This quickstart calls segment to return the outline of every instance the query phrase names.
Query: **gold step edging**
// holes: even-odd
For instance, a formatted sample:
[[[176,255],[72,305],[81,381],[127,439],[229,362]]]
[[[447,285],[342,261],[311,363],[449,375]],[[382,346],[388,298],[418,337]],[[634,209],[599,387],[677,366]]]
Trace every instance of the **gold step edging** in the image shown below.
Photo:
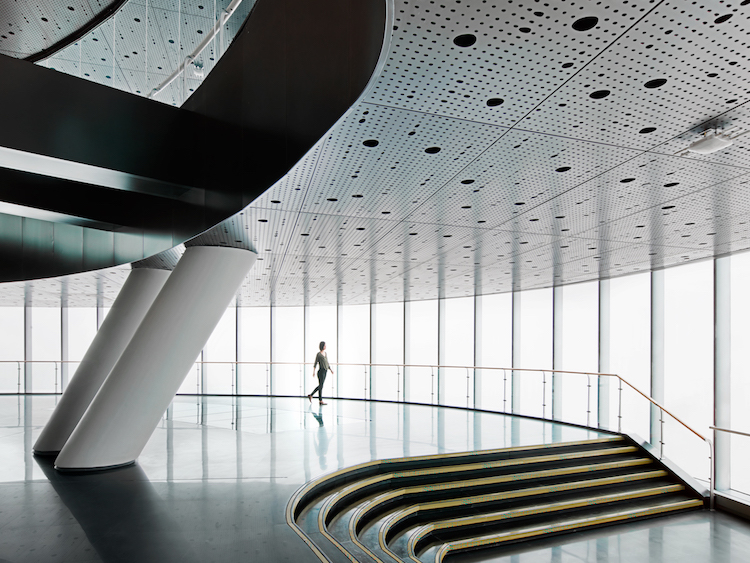
[[[570,481],[566,483],[542,486],[491,494],[430,502],[411,506],[405,509],[393,513],[380,527],[378,531],[378,542],[381,549],[392,557],[398,559],[397,555],[390,550],[387,539],[390,529],[406,518],[423,511],[429,511],[458,506],[465,504],[476,504],[486,502],[493,502],[539,495],[633,482],[651,479],[656,479],[668,476],[668,472],[664,470],[656,470],[581,481]],[[354,542],[354,527],[350,521],[350,535]]]
[[[539,478],[579,474],[589,472],[623,468],[650,464],[654,461],[649,458],[637,458],[630,460],[623,460],[615,462],[607,462],[582,466],[576,466],[514,474],[460,481],[454,481],[422,486],[425,490],[435,491],[440,490],[447,490],[513,482]],[[326,521],[333,499],[345,491],[328,498],[318,513],[318,528],[322,534],[353,562],[356,560],[337,539],[328,532]],[[393,496],[398,494],[397,491],[384,494]],[[377,562],[382,563],[380,559],[374,556]],[[366,549],[368,555],[372,553],[370,549]],[[359,485],[355,483],[352,487]]]
[[[588,527],[616,522],[633,518],[645,517],[703,506],[703,500],[692,499],[683,501],[663,504],[643,509],[633,509],[612,514],[604,517],[600,516],[574,520],[558,526],[539,526],[516,531],[511,533],[497,534],[455,542],[445,543],[437,552],[435,556],[435,563],[442,563],[445,556],[452,552],[472,550],[478,548],[496,546],[508,541],[523,539]]]
[[[338,478],[347,474],[380,465],[396,464],[402,462],[412,462],[469,457],[477,455],[490,455],[520,451],[531,451],[544,448],[602,444],[625,441],[622,435],[612,435],[592,439],[546,444],[539,444],[489,450],[481,450],[409,457],[393,458],[382,460],[374,460],[338,470],[311,481],[299,488],[292,496],[287,504],[285,514],[286,522],[292,529],[323,563],[330,563],[329,559],[297,524],[295,518],[297,508],[306,495],[319,486],[328,481]]]
[[[650,497],[677,492],[684,491],[685,487],[681,484],[672,484],[655,487],[643,488],[625,492],[596,495],[578,499],[543,504],[527,507],[522,507],[475,516],[464,517],[446,520],[421,526],[409,539],[407,547],[409,557],[415,561],[419,561],[416,555],[416,546],[425,536],[438,530],[461,528],[474,525],[499,522],[515,518],[556,512],[589,506],[598,506],[623,501]]]
[[[639,449],[634,446],[624,446],[616,448],[592,450],[562,454],[555,454],[476,463],[445,466],[399,472],[385,473],[358,481],[331,496],[321,508],[320,514],[325,518],[324,524],[328,524],[328,516],[332,510],[349,496],[368,487],[387,481],[426,476],[437,476],[448,473],[465,472],[467,473],[483,469],[500,469],[519,466],[560,461],[581,460],[596,457],[634,453]],[[434,484],[422,487],[433,488],[440,485]]]

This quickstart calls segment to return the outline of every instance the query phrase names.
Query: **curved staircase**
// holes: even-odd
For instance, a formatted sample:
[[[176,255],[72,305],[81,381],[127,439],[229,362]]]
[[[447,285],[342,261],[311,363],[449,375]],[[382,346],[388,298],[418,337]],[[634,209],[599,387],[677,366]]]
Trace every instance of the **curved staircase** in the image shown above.
[[[440,563],[446,556],[485,549],[496,555],[506,546],[543,537],[704,507],[704,499],[636,445],[620,435],[583,441],[375,461],[340,470],[308,483],[293,496],[287,508],[287,522],[313,550],[320,560],[335,563],[351,561]]]

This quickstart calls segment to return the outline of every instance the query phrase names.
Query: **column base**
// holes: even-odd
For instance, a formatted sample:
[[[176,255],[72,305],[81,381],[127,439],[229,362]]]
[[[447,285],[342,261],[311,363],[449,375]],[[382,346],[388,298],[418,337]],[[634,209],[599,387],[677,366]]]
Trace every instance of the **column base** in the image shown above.
[[[58,472],[63,473],[82,473],[101,472],[121,468],[130,466],[136,464],[135,460],[127,462],[108,466],[85,468],[86,467],[78,468],[63,468],[56,465],[54,467]]]
[[[47,457],[57,456],[58,455],[60,450],[52,450],[46,451],[34,449],[33,448],[32,452],[34,456]]]

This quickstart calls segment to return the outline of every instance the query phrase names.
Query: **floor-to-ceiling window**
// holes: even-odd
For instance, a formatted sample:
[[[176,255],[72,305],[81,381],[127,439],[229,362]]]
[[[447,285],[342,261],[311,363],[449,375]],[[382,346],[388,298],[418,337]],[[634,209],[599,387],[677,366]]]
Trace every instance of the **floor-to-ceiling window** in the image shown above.
[[[20,361],[24,359],[24,307],[0,307],[0,393],[10,393],[23,392],[23,366]]]
[[[303,365],[304,359],[304,308],[300,307],[272,307],[272,359],[274,363],[271,376],[271,385],[272,393],[276,395],[305,395],[305,383],[307,382]]]
[[[339,347],[338,354],[339,362],[338,379],[340,396],[352,398],[369,398],[370,329],[370,305],[343,306],[339,312]]]
[[[408,315],[407,332],[405,336],[406,357],[409,364],[415,366],[433,366],[437,364],[438,350],[438,300],[425,300],[423,301],[411,301],[406,304],[406,315]],[[408,400],[413,402],[430,403],[437,403],[437,369],[430,367],[414,367],[408,369],[407,374]]]
[[[310,363],[305,368],[305,388],[307,394],[317,386],[317,379],[315,379],[313,365],[319,349],[320,342],[325,342],[328,360],[335,370],[338,359],[337,346],[337,308],[334,304],[327,306],[317,306],[307,307],[305,323],[306,329],[305,340],[304,361]],[[339,392],[336,387],[337,377],[329,372],[325,384],[326,394],[335,396]]]
[[[403,364],[404,326],[403,315],[404,311],[403,304],[399,303],[386,303],[373,305],[373,313],[372,356],[374,364]],[[374,390],[372,397],[379,400],[399,401],[403,399],[403,368],[399,366],[383,366],[381,367],[373,367],[371,373],[371,384]]]
[[[750,394],[750,252],[731,256],[731,376],[730,380],[731,392],[730,416],[731,429],[750,434],[750,409],[747,402]],[[730,465],[730,488],[750,495],[750,437],[735,435],[730,437],[731,460]]]
[[[512,293],[485,295],[481,297],[481,309],[478,321],[478,333],[480,337],[479,348],[480,353],[477,359],[477,365],[485,367],[498,367],[507,368],[512,366]],[[511,372],[507,370],[501,370],[483,369],[478,375],[481,379],[481,391],[478,398],[478,408],[505,412],[510,410]]]
[[[551,415],[552,374],[535,370],[552,370],[553,328],[553,290],[549,288],[519,292],[516,296],[516,308],[515,315],[520,315],[519,320],[516,324],[521,334],[514,334],[514,368],[522,368],[536,371],[514,371],[514,386],[520,386],[520,406],[514,407],[514,413],[532,416]]]
[[[650,349],[651,337],[650,274],[647,272],[611,279],[610,287],[610,372],[619,375],[639,390],[649,396],[650,386],[651,353]],[[644,398],[627,386],[623,386],[621,396],[617,384],[613,381],[610,387],[610,419],[606,427],[614,430],[618,429],[618,415],[622,413],[623,430],[633,432],[645,440],[649,439],[649,404]]]
[[[555,368],[568,371],[597,373],[598,369],[598,332],[599,298],[597,281],[577,284],[562,286],[562,312],[561,327],[555,329],[562,331],[562,342],[559,350],[555,348],[555,357],[559,353],[561,357],[555,359]],[[595,426],[597,422],[597,376],[573,374],[565,374],[555,379],[562,385],[561,393],[562,405],[561,420]]]
[[[713,261],[705,261],[665,269],[665,387],[664,406],[673,412],[686,423],[705,436],[710,434],[709,426],[713,423]],[[670,417],[665,417],[663,433],[664,455],[676,462],[693,476],[709,480],[708,448],[698,438]]]
[[[271,365],[267,363],[271,361],[271,307],[265,306],[263,307],[242,307],[238,313],[240,317],[239,328],[240,340],[238,344],[239,354],[242,362],[247,362],[239,366],[240,374],[239,380],[240,392],[244,394],[269,394]]]
[[[474,297],[469,297],[460,298],[444,299],[445,318],[441,324],[445,330],[443,363],[448,366],[474,366]],[[441,369],[441,375],[445,380],[445,397],[441,399],[441,404],[454,406],[469,407],[473,406],[473,370],[465,367]]]
[[[57,307],[31,307],[31,359],[34,363],[28,366],[32,373],[31,391],[39,393],[52,393],[61,391],[61,309]]]
[[[208,341],[204,347],[202,358],[204,362],[200,370],[203,380],[203,393],[212,394],[234,394],[236,385],[236,341],[236,306],[228,308],[222,316]]]

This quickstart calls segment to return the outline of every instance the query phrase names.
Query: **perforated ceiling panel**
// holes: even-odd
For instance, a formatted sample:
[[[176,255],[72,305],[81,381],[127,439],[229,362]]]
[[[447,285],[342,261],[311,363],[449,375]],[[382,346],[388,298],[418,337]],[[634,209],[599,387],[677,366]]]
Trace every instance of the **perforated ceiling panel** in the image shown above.
[[[0,54],[18,58],[25,58],[45,50],[74,33],[101,14],[106,12],[108,7],[119,4],[118,0],[70,0],[66,2],[51,0],[36,0],[32,2],[6,1],[0,3]]]
[[[257,248],[259,259],[239,293],[241,305],[349,304],[461,296],[545,287],[645,271],[750,248],[750,135],[737,137],[728,149],[704,156],[685,149],[706,134],[725,132],[735,135],[750,131],[749,0],[592,2],[587,1],[396,0],[379,69],[360,100],[291,172],[240,214],[203,236],[213,243]],[[169,59],[169,44],[155,47],[156,56]]]
[[[232,0],[128,0],[117,13],[85,36],[39,64],[43,66],[145,97],[169,76],[211,31],[223,9],[227,7]],[[217,36],[189,68],[184,80],[180,77],[153,99],[180,106],[211,70],[237,33],[254,5],[254,0],[244,0],[226,23],[224,33]]]

